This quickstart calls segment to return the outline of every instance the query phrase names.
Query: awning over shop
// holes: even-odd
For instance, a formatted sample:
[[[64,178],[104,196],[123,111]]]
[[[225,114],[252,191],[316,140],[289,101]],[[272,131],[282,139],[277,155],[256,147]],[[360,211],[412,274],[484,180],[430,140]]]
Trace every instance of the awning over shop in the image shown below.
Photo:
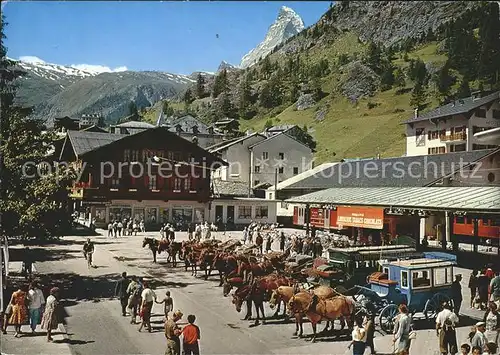
[[[312,204],[326,204],[338,206],[378,206],[398,208],[412,208],[426,210],[449,210],[492,213],[500,213],[500,187],[405,187],[401,188],[395,187],[382,187],[378,188],[332,188],[288,199],[287,203]]]

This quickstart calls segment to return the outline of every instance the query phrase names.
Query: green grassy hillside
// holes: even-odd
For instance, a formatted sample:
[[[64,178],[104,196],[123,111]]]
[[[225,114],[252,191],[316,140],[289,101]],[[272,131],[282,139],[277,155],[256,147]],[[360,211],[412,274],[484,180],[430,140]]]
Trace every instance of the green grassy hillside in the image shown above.
[[[409,106],[410,92],[413,85],[409,79],[406,80],[407,88],[403,94],[397,94],[395,88],[383,92],[379,90],[373,97],[363,98],[354,104],[342,94],[339,87],[342,77],[339,56],[347,55],[350,61],[362,59],[366,52],[366,45],[362,44],[353,33],[345,33],[336,34],[334,39],[330,38],[327,43],[315,45],[299,54],[303,62],[310,64],[326,59],[330,68],[330,73],[321,79],[321,86],[325,96],[311,108],[301,111],[288,103],[267,111],[259,106],[257,116],[248,120],[240,119],[241,130],[261,131],[269,120],[274,124],[296,124],[303,128],[305,124],[317,142],[316,158],[318,163],[339,160],[343,158],[372,157],[379,154],[383,157],[402,156],[405,152],[405,126],[400,124],[413,115],[413,108]],[[406,69],[409,65],[409,60],[419,58],[426,63],[434,64],[439,67],[446,63],[447,57],[436,52],[437,43],[433,42],[417,48],[407,54],[404,59],[402,54],[396,53],[392,62],[397,68]],[[145,115],[145,120],[155,123],[161,102]],[[201,108],[201,100],[195,100],[190,106],[190,111],[195,115]],[[430,93],[427,107],[431,108],[438,104],[435,95]],[[285,58],[278,52],[271,55],[272,61],[284,63]],[[185,103],[171,102],[170,105],[179,112],[185,109]],[[316,118],[319,112],[324,112],[323,119],[319,122]],[[210,101],[210,98],[204,98],[204,102]],[[261,69],[257,63],[257,70]]]

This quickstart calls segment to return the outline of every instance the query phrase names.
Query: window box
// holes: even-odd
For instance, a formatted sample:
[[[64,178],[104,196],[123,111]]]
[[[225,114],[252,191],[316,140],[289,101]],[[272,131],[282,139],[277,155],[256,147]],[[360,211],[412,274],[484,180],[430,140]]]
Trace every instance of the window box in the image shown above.
[[[179,193],[182,191],[180,190],[173,190],[174,193]]]

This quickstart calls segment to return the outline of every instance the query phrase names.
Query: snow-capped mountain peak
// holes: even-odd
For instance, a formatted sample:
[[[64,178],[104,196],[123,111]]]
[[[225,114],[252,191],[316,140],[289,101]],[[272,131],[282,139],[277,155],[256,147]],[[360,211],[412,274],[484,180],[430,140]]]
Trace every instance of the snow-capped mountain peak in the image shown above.
[[[50,63],[48,63],[37,57],[30,56],[26,56],[14,61],[16,61],[18,66],[32,74],[45,79],[55,81],[66,80],[72,82],[89,76],[93,76],[97,74],[84,70],[78,68]]]
[[[240,66],[242,68],[248,67],[254,64],[269,54],[274,48],[288,39],[302,31],[305,27],[302,19],[295,11],[288,7],[282,6],[275,22],[270,26],[265,38],[259,45],[243,57]]]

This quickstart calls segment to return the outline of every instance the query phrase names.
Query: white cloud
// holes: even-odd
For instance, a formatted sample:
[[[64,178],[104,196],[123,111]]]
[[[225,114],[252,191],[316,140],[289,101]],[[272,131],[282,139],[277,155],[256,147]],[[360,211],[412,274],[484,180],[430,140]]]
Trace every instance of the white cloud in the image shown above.
[[[3,10],[6,5],[8,1],[6,0],[2,0],[0,4],[1,4],[1,10]]]
[[[124,66],[118,67],[113,69],[107,66],[98,65],[84,64],[74,64],[70,66],[72,67],[81,70],[89,72],[99,74],[97,73],[112,72],[121,72],[126,71],[128,70],[126,66]]]
[[[21,61],[29,63],[37,63],[41,64],[45,63],[45,61],[35,56],[20,56],[19,59]]]

